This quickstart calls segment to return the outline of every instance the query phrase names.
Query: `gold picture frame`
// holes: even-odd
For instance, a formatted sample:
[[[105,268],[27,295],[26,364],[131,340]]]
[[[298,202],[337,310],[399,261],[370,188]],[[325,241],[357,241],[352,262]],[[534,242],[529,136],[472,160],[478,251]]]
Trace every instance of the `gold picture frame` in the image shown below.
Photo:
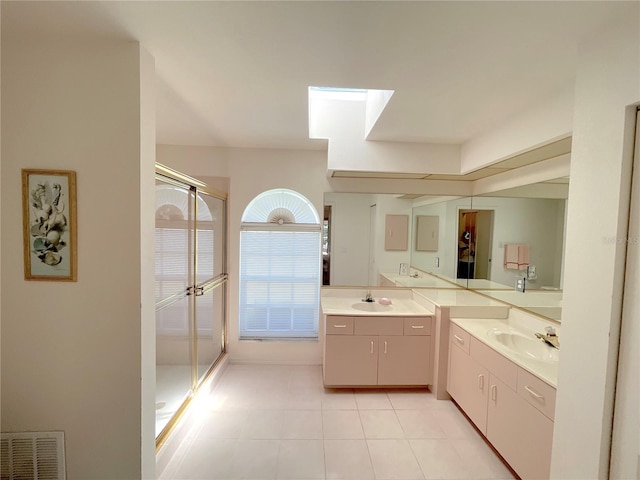
[[[26,280],[63,281],[77,281],[77,225],[76,202],[76,172],[63,170],[22,169],[22,196],[23,210],[24,272]]]

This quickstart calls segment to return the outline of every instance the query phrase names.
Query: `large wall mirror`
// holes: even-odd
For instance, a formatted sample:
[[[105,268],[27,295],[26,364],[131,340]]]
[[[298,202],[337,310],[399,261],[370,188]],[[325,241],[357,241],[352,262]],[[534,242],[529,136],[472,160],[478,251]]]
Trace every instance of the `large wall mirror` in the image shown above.
[[[391,285],[428,288],[467,288],[558,321],[561,317],[564,240],[568,191],[568,177],[472,197],[430,197],[408,198],[402,195],[347,193],[325,193],[324,285],[341,286],[364,286]],[[398,248],[389,248],[388,236],[407,235]],[[507,262],[517,246],[521,247],[521,262]],[[516,279],[526,277],[524,293],[515,290]],[[398,227],[392,222],[403,217],[408,221]]]
[[[471,211],[491,219],[481,227],[488,230],[476,232],[477,243],[476,250],[482,250],[482,242],[488,242],[489,267],[486,276],[477,276],[469,280],[468,287],[489,296],[559,321],[561,313],[567,203],[570,178],[564,177],[544,182],[492,193],[490,195],[473,197]],[[524,285],[524,293],[516,289],[517,281],[519,286]]]

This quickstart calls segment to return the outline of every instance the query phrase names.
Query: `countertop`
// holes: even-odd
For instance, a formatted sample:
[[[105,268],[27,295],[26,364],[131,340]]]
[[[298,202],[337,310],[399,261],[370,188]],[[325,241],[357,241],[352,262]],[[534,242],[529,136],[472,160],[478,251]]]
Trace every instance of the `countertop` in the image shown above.
[[[401,316],[406,317],[434,315],[433,311],[409,298],[398,298],[388,297],[392,300],[392,305],[383,305],[378,303],[379,297],[373,295],[376,301],[371,303],[362,301],[362,297],[324,296],[321,299],[321,307],[323,315],[369,316]]]
[[[547,362],[528,358],[523,355],[516,354],[510,349],[494,339],[487,333],[493,328],[498,328],[503,331],[511,331],[535,338],[534,331],[529,331],[519,327],[515,329],[506,319],[468,318],[452,318],[451,322],[457,325],[479,340],[509,359],[513,362],[552,386],[557,388],[557,378],[558,362]]]
[[[435,289],[414,289],[414,293],[421,296],[434,305],[440,307],[446,307],[450,309],[450,317],[489,318],[507,318],[510,307],[503,302],[481,295],[469,290],[462,289],[458,290],[452,289],[441,290]]]

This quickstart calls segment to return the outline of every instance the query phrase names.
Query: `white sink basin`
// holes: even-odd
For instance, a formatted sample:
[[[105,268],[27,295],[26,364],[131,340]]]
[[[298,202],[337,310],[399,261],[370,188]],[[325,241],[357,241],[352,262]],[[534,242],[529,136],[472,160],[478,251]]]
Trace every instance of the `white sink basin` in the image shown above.
[[[488,331],[488,336],[495,341],[508,349],[515,354],[534,360],[547,363],[559,362],[559,350],[546,344],[542,341],[534,337],[529,337],[519,333],[501,330],[496,327]]]
[[[384,305],[374,302],[358,302],[351,305],[354,309],[367,312],[387,312],[392,310],[393,306],[391,305]]]

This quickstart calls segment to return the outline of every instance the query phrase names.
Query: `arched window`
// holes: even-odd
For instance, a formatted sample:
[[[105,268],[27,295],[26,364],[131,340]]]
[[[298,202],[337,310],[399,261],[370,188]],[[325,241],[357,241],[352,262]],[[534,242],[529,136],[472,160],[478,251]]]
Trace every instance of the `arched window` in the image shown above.
[[[252,200],[243,213],[240,236],[240,269],[239,332],[240,338],[318,338],[319,300],[321,273],[321,226],[319,216],[310,201],[295,191],[284,189],[274,189],[262,193]]]

